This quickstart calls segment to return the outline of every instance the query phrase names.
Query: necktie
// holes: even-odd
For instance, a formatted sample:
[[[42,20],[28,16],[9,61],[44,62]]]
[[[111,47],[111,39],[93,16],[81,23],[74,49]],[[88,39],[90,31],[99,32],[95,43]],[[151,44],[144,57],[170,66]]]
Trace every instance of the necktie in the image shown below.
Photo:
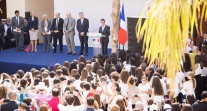
[[[56,20],[57,18],[56,23],[56,28],[58,31],[58,24],[59,22],[57,17]]]
[[[66,26],[66,30],[68,30],[69,20],[69,18]]]
[[[81,26],[83,23],[83,19],[81,19]]]
[[[19,26],[19,17],[17,15],[17,21]]]

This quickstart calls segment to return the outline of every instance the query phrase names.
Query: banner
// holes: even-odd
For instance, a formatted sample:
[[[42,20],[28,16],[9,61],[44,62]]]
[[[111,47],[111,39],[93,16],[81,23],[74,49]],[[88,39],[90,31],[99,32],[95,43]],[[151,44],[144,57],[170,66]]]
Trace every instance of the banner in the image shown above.
[[[0,19],[6,19],[7,17],[6,3],[6,0],[0,0]]]

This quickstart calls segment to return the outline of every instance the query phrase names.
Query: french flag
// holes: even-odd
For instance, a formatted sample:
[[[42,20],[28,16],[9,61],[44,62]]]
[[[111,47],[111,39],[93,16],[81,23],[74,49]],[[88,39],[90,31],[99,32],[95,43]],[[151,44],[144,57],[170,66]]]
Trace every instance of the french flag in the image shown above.
[[[125,45],[125,44],[127,41],[127,30],[125,18],[124,5],[123,3],[120,15],[120,27],[118,35],[118,42],[123,45]]]

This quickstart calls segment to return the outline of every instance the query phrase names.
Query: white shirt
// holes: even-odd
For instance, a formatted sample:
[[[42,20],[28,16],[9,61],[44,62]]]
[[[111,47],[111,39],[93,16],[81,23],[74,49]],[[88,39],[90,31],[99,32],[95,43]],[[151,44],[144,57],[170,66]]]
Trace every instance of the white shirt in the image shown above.
[[[75,111],[75,107],[73,105],[69,105],[65,106],[61,104],[58,104],[58,109],[61,111],[70,111],[68,110],[73,111]]]
[[[203,67],[202,73],[201,76],[203,77],[207,77],[207,67]]]
[[[176,77],[177,77],[180,84],[181,89],[183,85],[182,81],[185,77],[184,78],[184,73],[182,72],[178,72],[176,73]]]
[[[5,23],[4,28],[5,30],[4,35],[5,36],[7,36],[7,31],[8,27]]]
[[[140,85],[139,83],[138,90],[139,90],[142,101],[148,102],[147,101],[149,98],[149,94],[145,93],[143,93],[143,91],[147,91],[152,88],[150,86],[148,83],[144,85],[141,83]]]
[[[195,71],[195,77],[197,75],[201,75],[202,74],[202,70],[200,64],[198,62],[197,67]]]
[[[191,95],[191,94],[195,95],[194,91],[193,84],[192,80],[188,80],[190,81],[186,81],[183,85],[183,90],[184,90],[186,95]],[[186,91],[185,92],[185,90],[186,90]],[[182,90],[182,92],[183,92],[183,91]]]

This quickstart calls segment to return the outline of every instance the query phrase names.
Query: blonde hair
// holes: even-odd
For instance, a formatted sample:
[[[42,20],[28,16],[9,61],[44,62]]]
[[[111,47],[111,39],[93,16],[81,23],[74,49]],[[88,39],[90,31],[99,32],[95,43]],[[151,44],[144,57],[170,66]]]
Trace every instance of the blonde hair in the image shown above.
[[[43,14],[42,17],[43,21],[46,16],[48,19],[48,15],[47,14]]]
[[[194,76],[194,73],[191,71],[189,71],[188,73],[188,77],[189,75],[192,79],[193,84],[193,88],[195,88],[196,84]]]
[[[114,105],[113,107],[112,105],[111,111],[120,111],[120,107],[118,105]]]

